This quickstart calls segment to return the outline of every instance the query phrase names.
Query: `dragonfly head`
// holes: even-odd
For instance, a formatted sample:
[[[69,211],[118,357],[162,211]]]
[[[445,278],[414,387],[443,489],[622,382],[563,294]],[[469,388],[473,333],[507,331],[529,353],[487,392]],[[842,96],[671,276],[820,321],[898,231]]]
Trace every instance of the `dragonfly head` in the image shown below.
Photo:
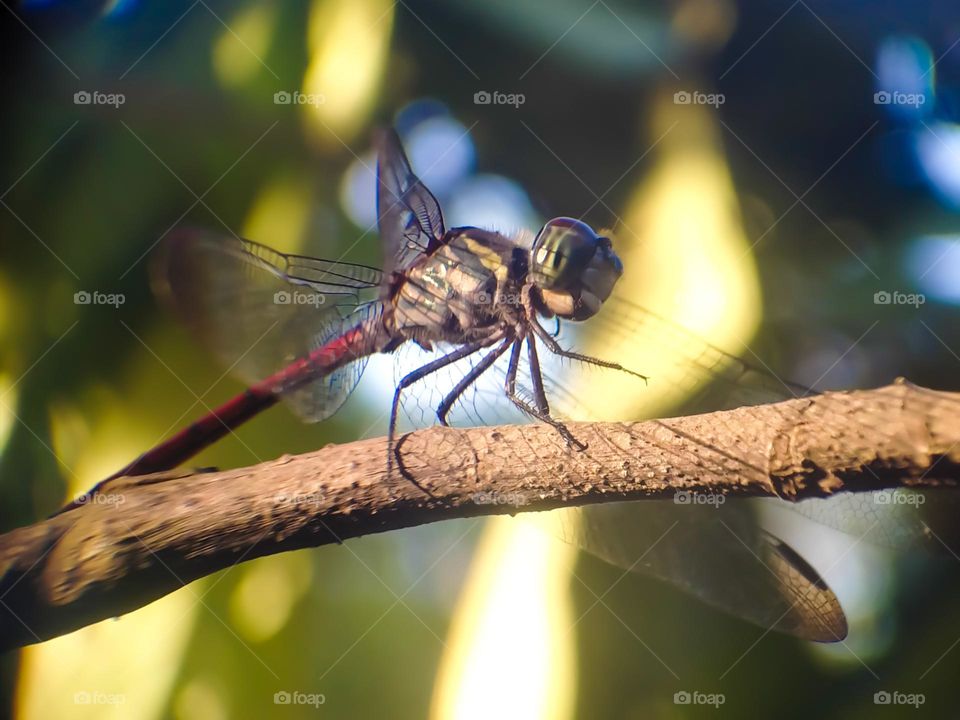
[[[613,249],[610,239],[598,235],[586,224],[576,219],[562,217],[549,220],[536,235],[531,252],[529,275],[540,291],[544,306],[550,312],[560,317],[577,321],[585,320],[597,313],[623,272],[623,265]]]

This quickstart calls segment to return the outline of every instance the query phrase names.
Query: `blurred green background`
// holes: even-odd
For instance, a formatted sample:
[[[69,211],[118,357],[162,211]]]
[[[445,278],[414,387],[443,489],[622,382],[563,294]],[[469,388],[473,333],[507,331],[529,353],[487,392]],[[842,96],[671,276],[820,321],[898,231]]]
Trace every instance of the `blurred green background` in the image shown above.
[[[753,344],[778,373],[823,389],[877,386],[901,375],[928,387],[957,390],[960,351],[960,11],[953,2],[886,3],[828,1],[678,0],[672,3],[330,0],[307,2],[65,2],[34,0],[0,10],[4,62],[0,248],[0,521],[4,530],[37,520],[239,388],[156,304],[146,279],[149,250],[170,228],[186,223],[235,232],[281,249],[379,264],[370,176],[372,128],[394,122],[446,211],[448,223],[535,228],[546,216],[582,216],[597,227],[611,226],[643,249],[664,247],[666,268],[755,263],[758,294],[742,286],[744,308],[729,323],[763,319]],[[956,714],[960,632],[956,562],[882,557],[846,579],[874,601],[849,643],[826,649],[760,630],[707,608],[670,587],[580,557],[574,579],[515,597],[514,618],[483,625],[494,664],[514,668],[513,684],[466,653],[509,526],[463,520],[254,561],[200,581],[132,615],[0,659],[5,712],[22,717],[456,717],[497,713],[514,717],[873,717],[885,712],[940,717]],[[273,409],[198,458],[198,465],[235,466],[382,433],[389,371],[376,364],[344,411],[318,426],[303,425],[283,408]],[[529,639],[523,629],[566,608],[576,625]],[[874,692],[923,693],[923,707],[878,707]],[[721,707],[676,704],[677,691],[724,694]],[[712,236],[737,237],[739,251],[715,261]],[[540,547],[529,557],[547,569],[565,551]],[[122,298],[111,304],[77,302],[78,291]],[[301,693],[300,704],[282,704],[283,693]]]

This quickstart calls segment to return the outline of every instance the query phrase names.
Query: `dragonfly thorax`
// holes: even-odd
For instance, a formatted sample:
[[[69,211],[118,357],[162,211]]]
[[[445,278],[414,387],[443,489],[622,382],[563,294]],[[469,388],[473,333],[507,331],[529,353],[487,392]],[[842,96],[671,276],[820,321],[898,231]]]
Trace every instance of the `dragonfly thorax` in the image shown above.
[[[530,256],[529,279],[539,289],[543,307],[549,314],[576,321],[588,319],[598,312],[603,303],[610,295],[623,270],[623,265],[613,249],[610,239],[597,234],[586,224],[576,219],[561,217],[550,220],[541,228],[534,241]]]
[[[392,297],[392,325],[395,333],[421,341],[464,342],[476,337],[489,335],[501,326],[515,324],[521,311],[521,288],[527,277],[528,253],[501,233],[471,227],[462,227],[449,230],[434,250],[406,270]]]

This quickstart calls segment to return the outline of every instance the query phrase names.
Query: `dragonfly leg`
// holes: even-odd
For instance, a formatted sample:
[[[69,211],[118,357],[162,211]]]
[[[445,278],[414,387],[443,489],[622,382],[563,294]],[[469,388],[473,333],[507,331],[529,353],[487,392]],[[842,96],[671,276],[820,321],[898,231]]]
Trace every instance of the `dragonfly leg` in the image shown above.
[[[521,335],[514,339],[505,385],[505,393],[514,405],[523,412],[539,420],[552,426],[561,436],[568,446],[581,450],[585,450],[587,446],[575,438],[565,425],[551,417],[547,403],[535,349],[529,351],[531,338],[527,335],[528,343],[528,352],[532,352],[531,375],[534,386],[534,399],[537,404],[536,408],[518,395],[516,391],[516,380],[519,367],[519,359],[525,335]]]
[[[490,368],[493,364],[510,346],[513,341],[513,337],[508,337],[499,346],[482,358],[480,362],[470,370],[444,398],[436,410],[439,423],[444,426],[448,426],[447,416],[453,405],[466,390],[471,385],[485,372]]]
[[[398,384],[392,402],[388,431],[388,461],[387,472],[388,478],[392,473],[394,459],[400,465],[400,460],[395,442],[396,431],[401,395],[406,388],[427,376],[496,342],[502,338],[502,333],[498,333],[489,337],[466,344],[447,354],[405,375]],[[415,485],[420,486],[408,476]]]
[[[527,335],[526,340],[528,352],[528,362],[530,369],[531,379],[533,386],[534,396],[538,409],[545,414],[549,414],[550,410],[543,383],[538,354],[536,348],[536,341],[534,336]]]
[[[627,373],[641,379],[646,382],[649,377],[631,370],[617,363],[604,360],[562,348],[556,340],[531,317],[530,324],[535,335],[540,338],[551,352],[561,357]]]
[[[534,395],[539,408],[549,417],[550,412],[545,390],[534,336],[527,335],[528,361],[530,369]],[[565,425],[559,422],[555,425],[570,446],[582,451],[586,449],[587,445],[576,439]]]

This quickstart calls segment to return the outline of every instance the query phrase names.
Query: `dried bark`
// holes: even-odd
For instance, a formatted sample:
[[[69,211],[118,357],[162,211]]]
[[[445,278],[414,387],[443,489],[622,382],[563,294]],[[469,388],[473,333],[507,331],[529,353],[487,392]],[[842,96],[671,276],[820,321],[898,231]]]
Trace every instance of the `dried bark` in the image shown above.
[[[671,419],[630,423],[576,423],[568,426],[588,447],[584,452],[569,448],[550,426],[536,425],[421,430],[405,436],[397,447],[402,469],[387,476],[385,439],[365,440],[239,469],[207,473],[175,472],[113,481],[82,506],[0,536],[0,650],[38,642],[142,606],[198,578],[243,561],[288,550],[317,546],[369,534],[454,518],[533,511],[604,502],[661,498],[679,491],[722,493],[732,496],[779,496],[790,500],[893,487],[925,488],[960,485],[960,394],[932,391],[900,381],[877,390],[831,393],[773,404]]]

